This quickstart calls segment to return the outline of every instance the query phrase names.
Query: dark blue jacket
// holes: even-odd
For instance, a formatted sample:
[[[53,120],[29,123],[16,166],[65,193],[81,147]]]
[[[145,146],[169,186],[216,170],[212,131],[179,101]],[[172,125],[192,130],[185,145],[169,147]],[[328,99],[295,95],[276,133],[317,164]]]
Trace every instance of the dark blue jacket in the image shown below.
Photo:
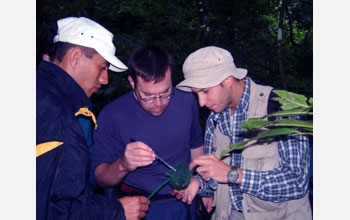
[[[89,106],[90,101],[84,91],[75,81],[75,80],[62,69],[56,65],[45,61],[42,61],[37,71],[36,80],[36,141],[37,147],[36,170],[36,214],[38,220],[63,219],[125,219],[123,207],[119,201],[115,200],[110,200],[105,197],[98,195],[90,195],[88,188],[88,171],[89,155],[87,143],[81,127],[75,114],[80,108]],[[53,143],[58,143],[52,148],[45,148]],[[44,153],[38,156],[42,149]]]

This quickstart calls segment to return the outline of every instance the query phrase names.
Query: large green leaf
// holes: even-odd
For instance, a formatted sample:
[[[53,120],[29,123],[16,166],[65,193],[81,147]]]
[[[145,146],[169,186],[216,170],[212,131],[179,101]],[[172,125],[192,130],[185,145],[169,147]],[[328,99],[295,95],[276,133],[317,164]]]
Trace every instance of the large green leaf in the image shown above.
[[[292,127],[309,128],[313,128],[313,126],[312,122],[299,120],[289,119],[284,119],[272,121],[266,121],[259,119],[253,118],[249,118],[248,121],[238,126],[247,129],[255,129],[263,127],[279,126],[279,127],[283,126]]]
[[[258,133],[257,138],[260,139],[268,137],[270,137],[282,135],[292,134],[296,134],[300,133],[300,131],[290,128],[279,128],[275,129],[265,130]]]
[[[253,140],[254,139],[249,139],[251,140],[235,143],[234,143],[228,146],[229,149],[228,149],[221,151],[220,155],[220,159],[221,158],[228,153],[234,150],[238,150],[243,148],[248,142]]]
[[[267,121],[255,118],[249,118],[246,122],[239,125],[239,127],[247,129],[254,129],[268,125],[274,122],[270,121]]]
[[[308,121],[299,120],[289,119],[283,119],[274,121],[272,122],[275,122],[270,125],[275,126],[285,126],[292,127],[307,128],[311,128],[313,127],[313,123]]]
[[[283,99],[287,102],[280,103],[282,104],[282,109],[286,110],[288,110],[293,105],[300,107],[308,108],[309,106],[306,101],[308,101],[307,100],[306,96],[299,94],[294,93],[283,90],[272,90]],[[288,105],[287,108],[287,109],[284,108],[284,105]],[[279,101],[280,101],[280,98],[275,98]]]
[[[314,114],[312,113],[310,108],[291,108],[293,109],[279,111],[274,113],[269,114],[261,118],[265,118],[275,116],[280,116],[284,117],[289,116],[295,116],[306,115],[310,115]]]
[[[279,97],[275,97],[275,98],[272,99],[276,101],[277,101],[281,104],[281,108],[284,110],[288,110],[297,108],[300,106],[294,103],[292,103],[285,99]]]
[[[228,153],[234,150],[238,150],[243,149],[245,145],[252,141],[257,140],[266,139],[266,141],[270,141],[274,140],[272,138],[276,136],[292,134],[301,134],[303,133],[299,131],[291,128],[275,128],[277,129],[272,129],[268,130],[260,131],[257,136],[250,139],[242,142],[234,143],[228,146],[228,149],[224,150],[222,150],[220,154],[220,159]]]

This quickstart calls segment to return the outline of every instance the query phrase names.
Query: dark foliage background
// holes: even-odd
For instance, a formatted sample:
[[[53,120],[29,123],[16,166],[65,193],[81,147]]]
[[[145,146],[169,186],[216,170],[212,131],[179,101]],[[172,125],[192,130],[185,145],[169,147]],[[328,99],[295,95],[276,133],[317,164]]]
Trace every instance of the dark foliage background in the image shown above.
[[[283,89],[313,97],[313,0],[168,0],[37,0],[36,21],[37,40],[36,44],[38,65],[46,48],[43,36],[49,26],[57,20],[69,16],[84,16],[96,21],[109,30],[114,34],[114,43],[117,48],[117,55],[125,64],[132,49],[138,44],[152,43],[165,47],[170,53],[174,59],[173,78],[173,85],[177,84],[183,79],[182,65],[186,57],[192,52],[203,46],[213,45],[225,48],[231,52],[238,67],[248,69],[248,75],[258,83]],[[92,97],[93,111],[96,117],[105,105],[130,90],[127,78],[128,72],[120,73],[109,72],[109,84]],[[200,108],[200,118],[203,131],[208,113],[207,108]],[[312,196],[312,181],[310,187]]]
[[[168,49],[174,60],[173,82],[175,86],[183,79],[182,65],[186,57],[192,52],[203,46],[214,45],[225,48],[231,52],[238,67],[248,69],[248,75],[258,83],[272,86],[307,95],[312,97],[312,73],[313,69],[312,32],[312,0],[247,0],[243,1],[235,0],[112,0],[37,0],[37,18],[36,22],[37,30],[37,65],[45,49],[43,39],[40,37],[47,27],[58,19],[70,16],[85,16],[98,22],[114,34],[114,42],[117,48],[117,55],[125,64],[132,49],[138,44],[152,43],[160,45]],[[114,99],[130,90],[127,80],[128,72],[120,73],[109,72],[109,84],[92,97],[94,111],[97,116],[101,108]],[[201,123],[204,125],[208,111],[201,107]],[[278,42],[278,28],[281,28],[282,40]]]

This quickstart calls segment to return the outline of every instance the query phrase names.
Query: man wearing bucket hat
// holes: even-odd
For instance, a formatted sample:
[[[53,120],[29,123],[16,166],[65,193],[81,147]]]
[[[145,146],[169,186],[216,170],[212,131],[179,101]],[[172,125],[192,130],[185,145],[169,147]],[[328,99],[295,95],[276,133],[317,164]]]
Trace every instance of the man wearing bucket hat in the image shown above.
[[[108,69],[119,73],[128,69],[115,55],[115,48],[112,41],[114,35],[99,24],[87,18],[81,17],[69,17],[57,21],[57,33],[53,40],[55,48],[54,57],[50,57],[52,62],[47,62],[48,58],[44,59],[40,64],[37,71],[36,80],[36,193],[36,219],[139,219],[144,217],[149,205],[149,200],[145,197],[138,196],[132,197],[124,197],[117,200],[110,200],[100,195],[91,195],[88,189],[88,175],[90,163],[89,154],[89,147],[92,143],[91,136],[91,119],[95,124],[95,129],[97,129],[95,117],[91,111],[91,104],[89,98],[104,84],[108,83]]]
[[[184,80],[176,86],[180,89],[198,94],[199,106],[205,106],[212,111],[207,120],[204,143],[206,155],[200,156],[193,160],[190,167],[199,166],[195,169],[201,177],[191,183],[187,189],[179,192],[175,191],[177,198],[189,203],[196,193],[208,197],[206,206],[209,211],[212,207],[216,207],[212,219],[303,219],[312,219],[308,195],[310,156],[309,143],[307,137],[299,135],[285,137],[273,142],[251,144],[240,152],[234,152],[221,161],[218,156],[222,150],[232,143],[243,141],[243,130],[238,126],[249,118],[262,116],[277,110],[280,106],[270,98],[273,96],[272,87],[256,84],[251,78],[247,77],[247,70],[236,67],[231,55],[227,50],[214,46],[210,46],[199,49],[188,56],[183,64]],[[219,183],[218,188],[214,193],[206,182],[210,177]]]

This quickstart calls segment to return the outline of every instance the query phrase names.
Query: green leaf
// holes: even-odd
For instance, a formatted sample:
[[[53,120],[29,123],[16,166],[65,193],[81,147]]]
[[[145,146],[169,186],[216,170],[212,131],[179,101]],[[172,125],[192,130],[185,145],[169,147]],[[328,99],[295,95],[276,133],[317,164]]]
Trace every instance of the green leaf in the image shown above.
[[[220,154],[220,159],[225,155],[233,150],[231,149],[225,149],[227,150],[222,150]]]
[[[309,132],[313,132],[313,128],[304,128],[305,130]]]
[[[291,119],[284,119],[272,121],[266,121],[259,119],[253,118],[251,118],[247,120],[247,122],[241,124],[239,127],[247,129],[255,129],[263,127],[280,126],[294,127],[307,128],[313,128],[313,123],[308,121],[299,120]]]
[[[241,149],[250,141],[252,140],[247,140],[249,141],[237,142],[239,143],[234,143],[228,146],[228,148],[233,150],[237,149]]]
[[[239,125],[238,127],[244,128],[247,129],[253,129],[261,127],[268,125],[275,122],[270,121],[267,121],[259,119],[253,118],[249,118],[246,122]]]
[[[313,123],[308,121],[297,120],[291,119],[283,119],[274,121],[272,122],[275,122],[271,125],[276,126],[285,126],[292,127],[309,128],[313,128]]]
[[[254,139],[250,139],[246,141],[235,143],[232,144],[228,146],[229,149],[221,151],[220,155],[220,159],[221,158],[226,154],[234,150],[238,150],[243,148],[247,143],[255,139],[253,138]]]
[[[190,170],[189,169],[189,164],[187,163],[179,163],[174,166],[174,168],[177,170],[175,171],[171,169],[166,172],[165,175],[171,177],[172,179],[170,182],[170,184],[174,189],[179,190],[186,188],[189,184],[194,171],[194,169]]]
[[[295,134],[299,133],[299,131],[294,129],[288,128],[279,128],[275,129],[265,130],[258,133],[257,138],[259,139],[263,138],[276,136],[283,135],[291,134]]]
[[[274,92],[287,102],[279,102],[282,104],[282,108],[285,110],[287,110],[291,108],[293,106],[295,106],[307,108],[309,107],[306,101],[308,101],[307,100],[306,96],[282,90],[273,90]],[[286,108],[283,107],[286,106]],[[280,101],[279,99],[278,101]]]
[[[267,115],[261,118],[265,118],[275,116],[291,116],[302,115],[313,114],[309,112],[312,110],[308,108],[292,108],[294,109],[285,110],[272,113]]]
[[[313,97],[310,97],[308,101],[308,102],[312,107],[313,105]]]
[[[281,108],[284,110],[288,110],[297,108],[300,106],[294,103],[290,103],[289,101],[279,97],[274,97],[276,98],[271,98],[276,101],[277,101],[281,104]]]

